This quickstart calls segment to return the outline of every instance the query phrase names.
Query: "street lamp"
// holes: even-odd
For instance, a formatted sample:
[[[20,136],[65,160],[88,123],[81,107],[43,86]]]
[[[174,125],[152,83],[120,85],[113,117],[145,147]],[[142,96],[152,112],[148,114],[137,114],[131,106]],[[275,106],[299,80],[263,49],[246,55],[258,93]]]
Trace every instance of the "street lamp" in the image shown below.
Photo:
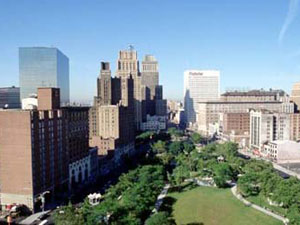
[[[41,201],[42,205],[41,206],[43,213],[45,209],[45,195],[50,193],[50,191],[46,191],[42,193],[41,193],[39,197],[38,197]]]

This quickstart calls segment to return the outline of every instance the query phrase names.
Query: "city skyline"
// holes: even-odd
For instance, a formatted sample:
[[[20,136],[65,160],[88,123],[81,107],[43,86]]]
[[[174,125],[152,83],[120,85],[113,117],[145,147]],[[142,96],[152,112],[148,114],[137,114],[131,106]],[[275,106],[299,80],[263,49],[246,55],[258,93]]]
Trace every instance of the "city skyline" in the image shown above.
[[[49,2],[20,1],[0,2],[0,32],[5,34],[0,36],[0,62],[1,86],[18,86],[18,47],[44,46],[46,47],[55,46],[67,55],[70,59],[70,75],[71,101],[83,101],[92,102],[96,87],[93,81],[97,76],[101,60],[116,62],[117,58],[116,52],[122,49],[126,49],[128,45],[133,44],[137,50],[139,59],[146,54],[153,54],[159,62],[160,82],[165,88],[165,97],[171,99],[183,99],[182,89],[183,85],[183,72],[188,69],[216,69],[221,71],[220,87],[223,93],[227,88],[240,87],[247,87],[255,89],[264,88],[281,88],[290,93],[293,83],[299,81],[300,67],[298,62],[300,57],[297,36],[299,36],[299,2],[294,0],[290,1],[267,2],[253,1],[245,3],[231,0],[226,2],[208,1],[191,1],[187,3],[168,1],[161,2],[155,1],[151,4],[135,1],[127,3],[114,1],[106,2],[88,1],[84,4],[72,4],[68,1],[64,2],[53,1]],[[116,73],[116,68],[112,67],[112,75]],[[111,36],[116,38],[111,42]],[[81,85],[84,78],[85,85]]]

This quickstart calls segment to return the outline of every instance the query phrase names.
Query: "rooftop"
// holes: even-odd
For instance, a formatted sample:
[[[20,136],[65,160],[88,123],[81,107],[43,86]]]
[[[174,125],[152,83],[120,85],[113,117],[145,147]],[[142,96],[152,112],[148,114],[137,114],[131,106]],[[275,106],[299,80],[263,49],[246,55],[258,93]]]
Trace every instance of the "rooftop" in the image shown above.
[[[226,92],[221,96],[277,96],[275,95],[284,96],[285,94],[286,93],[282,90],[275,90],[269,89],[271,90],[266,90],[260,89],[262,90],[258,90],[242,91],[230,91]]]

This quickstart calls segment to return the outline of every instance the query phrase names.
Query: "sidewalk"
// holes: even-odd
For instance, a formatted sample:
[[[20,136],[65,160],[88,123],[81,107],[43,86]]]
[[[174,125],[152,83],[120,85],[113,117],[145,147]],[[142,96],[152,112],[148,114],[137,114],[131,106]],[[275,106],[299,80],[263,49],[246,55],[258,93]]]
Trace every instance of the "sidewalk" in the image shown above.
[[[163,202],[163,200],[166,196],[168,192],[169,187],[170,189],[170,184],[166,184],[158,197],[155,204],[155,208],[151,211],[154,213],[157,213],[160,207]]]
[[[242,197],[241,195],[237,193],[237,186],[235,186],[231,188],[231,190],[234,196],[241,201],[247,206],[250,206],[255,209],[260,211],[265,214],[271,216],[276,219],[281,221],[285,224],[288,224],[288,219],[281,216],[265,209],[257,205],[253,204]]]

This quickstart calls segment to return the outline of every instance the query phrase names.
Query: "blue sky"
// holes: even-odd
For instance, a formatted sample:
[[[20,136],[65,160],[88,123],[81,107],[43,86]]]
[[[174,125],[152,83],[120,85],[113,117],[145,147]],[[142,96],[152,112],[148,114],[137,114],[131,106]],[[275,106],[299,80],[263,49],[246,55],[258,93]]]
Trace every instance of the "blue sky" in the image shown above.
[[[71,94],[72,100],[83,101],[91,101],[96,92],[96,79],[99,73],[100,61],[110,61],[114,73],[118,50],[126,49],[129,44],[133,44],[141,60],[144,54],[154,54],[160,63],[160,80],[164,87],[164,95],[168,98],[181,98],[183,94],[183,70],[188,69],[221,69],[221,86],[222,92],[228,88],[281,88],[289,92],[293,83],[300,80],[300,31],[299,0],[189,0],[105,0],[47,0],[0,0],[0,86],[18,85],[18,47],[31,46],[56,46],[70,58],[70,74]]]

